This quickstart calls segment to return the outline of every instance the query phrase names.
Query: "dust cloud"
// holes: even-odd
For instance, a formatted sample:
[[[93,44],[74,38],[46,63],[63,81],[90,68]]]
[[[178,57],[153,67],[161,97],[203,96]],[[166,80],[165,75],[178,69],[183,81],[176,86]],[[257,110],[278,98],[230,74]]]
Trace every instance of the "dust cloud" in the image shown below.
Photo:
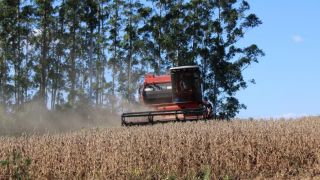
[[[121,119],[119,114],[113,113],[109,110],[104,108],[93,107],[86,105],[80,106],[76,108],[72,108],[56,110],[49,110],[40,105],[40,103],[32,102],[24,106],[22,110],[14,113],[7,112],[2,108],[0,106],[0,135],[13,135],[32,134],[55,133],[65,132],[85,128],[108,127],[119,127],[121,123]]]
[[[149,106],[146,106],[138,102],[128,102],[128,100],[123,99],[119,101],[119,106],[122,107],[121,112],[137,112],[150,111],[154,111],[155,109]]]
[[[121,114],[127,112],[135,112],[152,111],[152,108],[144,106],[137,102],[129,102],[126,100],[119,100],[117,104],[113,107],[117,108],[117,112],[112,113],[111,109],[95,107],[88,105],[83,105],[76,108],[67,108],[56,110],[49,110],[45,108],[38,102],[32,102],[25,105],[22,110],[14,113],[7,112],[2,108],[0,106],[0,136],[9,135],[19,136],[25,134],[33,134],[58,133],[72,131],[87,128],[104,128],[121,127]]]

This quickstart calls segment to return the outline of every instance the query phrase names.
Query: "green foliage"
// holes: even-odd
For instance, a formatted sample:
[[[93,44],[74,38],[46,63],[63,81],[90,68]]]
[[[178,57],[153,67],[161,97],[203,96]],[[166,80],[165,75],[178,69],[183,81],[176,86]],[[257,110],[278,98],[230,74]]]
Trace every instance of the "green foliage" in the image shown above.
[[[204,170],[203,180],[210,180],[211,178],[211,172],[209,167],[206,167]]]
[[[1,160],[0,163],[0,165],[4,167],[5,166],[9,165],[9,161],[7,160]]]
[[[231,180],[236,179],[231,176],[227,175],[223,177],[223,180]]]
[[[5,169],[5,173],[6,172],[8,173],[4,175],[7,177],[10,177],[14,179],[31,179],[29,174],[30,168],[32,161],[31,159],[27,157],[27,158],[22,157],[21,153],[14,149],[7,159],[5,160],[1,160],[0,163],[0,167]]]
[[[46,1],[34,0],[30,2],[17,0],[18,1],[0,1],[0,103],[8,110],[18,111],[22,109],[23,105],[33,100],[39,100],[53,109],[67,104],[74,108],[86,104],[105,107],[114,111],[127,108],[119,102],[123,100],[131,103],[135,103],[135,96],[143,75],[147,73],[165,74],[171,66],[194,65],[198,64],[201,68],[203,80],[203,93],[209,97],[214,107],[214,114],[216,118],[233,118],[244,106],[236,97],[237,92],[247,87],[252,80],[246,80],[243,76],[243,71],[253,64],[259,62],[259,58],[265,54],[255,43],[244,46],[239,46],[238,41],[245,37],[247,30],[258,27],[262,22],[255,14],[250,12],[250,5],[246,0],[231,1],[223,0],[217,1],[171,0],[173,1],[153,0],[144,1],[136,0],[109,0],[95,1],[65,0],[61,1],[53,0]]]
[[[233,117],[238,113],[240,109],[246,108],[245,104],[241,104],[235,96],[238,91],[247,87],[247,83],[242,74],[245,69],[253,63],[258,63],[258,57],[264,56],[263,52],[257,45],[253,44],[246,47],[236,47],[238,46],[237,42],[242,38],[244,38],[245,33],[248,29],[256,27],[262,23],[260,19],[254,14],[246,13],[249,9],[249,5],[245,0],[240,3],[236,1],[226,1],[222,0],[214,3],[211,11],[218,13],[216,17],[211,17],[208,23],[209,25],[205,41],[209,42],[207,51],[201,55],[204,59],[206,59],[209,65],[206,76],[206,92],[213,104],[214,108],[214,116],[217,118],[228,119]]]
[[[166,180],[174,180],[178,179],[176,175],[170,175],[166,178],[164,179]]]

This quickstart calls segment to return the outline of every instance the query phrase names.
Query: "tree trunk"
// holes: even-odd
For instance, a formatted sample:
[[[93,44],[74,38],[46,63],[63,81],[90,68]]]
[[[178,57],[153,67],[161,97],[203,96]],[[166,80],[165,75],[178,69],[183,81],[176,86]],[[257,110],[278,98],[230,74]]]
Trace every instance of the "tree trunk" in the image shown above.
[[[1,105],[6,106],[7,98],[7,78],[8,80],[7,75],[7,67],[6,62],[4,57],[1,57],[0,66],[1,75],[0,78],[1,76],[0,83],[0,91],[2,100]]]
[[[93,39],[92,41],[93,35],[93,30],[90,30],[89,45],[89,100],[91,101],[93,89],[93,84],[92,86],[93,82]]]
[[[127,88],[127,99],[130,104],[131,98],[130,100],[131,88],[131,77],[132,55],[132,49],[133,49],[132,45],[133,41],[132,32],[132,15],[130,12],[129,18],[129,49],[128,62],[127,77],[128,81]],[[130,0],[130,6],[129,8],[131,13],[132,11],[132,1]]]
[[[159,28],[158,41],[158,67],[157,74],[160,75],[161,69],[161,61],[162,63],[161,54],[161,39],[162,33],[161,35],[162,21],[162,4],[160,1],[160,20],[158,26],[159,24]]]
[[[214,75],[214,79],[213,92],[214,92],[213,95],[213,100],[214,98],[213,103],[213,118],[216,119],[217,117],[217,107],[218,95],[218,91],[217,80],[216,75]]]
[[[97,48],[98,46],[97,55],[97,60],[98,66],[96,66],[96,86],[95,99],[96,105],[100,105],[101,104],[99,100],[100,94],[101,79],[101,74],[103,70],[100,69],[104,66],[101,61],[102,61],[101,58],[101,51],[102,47],[101,47],[100,43],[96,44]],[[100,24],[99,22],[98,30],[97,34],[100,36],[101,35],[100,28]],[[99,13],[100,15],[100,11],[99,9]]]
[[[115,27],[114,46],[114,54],[115,62],[113,63],[112,72],[112,101],[111,110],[113,114],[114,110],[114,103],[116,102],[115,99],[115,84],[116,68],[116,61],[118,61],[119,60],[117,47],[118,45],[117,46],[118,29],[117,23],[119,15],[119,10],[117,6],[116,13],[116,18],[115,16],[116,20]],[[118,2],[116,5],[118,6]]]
[[[44,22],[42,29],[43,27],[42,40],[42,45],[40,61],[40,95],[40,102],[45,108],[46,106],[46,81],[47,71],[46,73],[47,67],[47,55],[48,51],[47,38],[47,28],[48,30],[47,23],[47,12],[45,9],[44,14]]]
[[[72,35],[72,41],[71,58],[71,65],[70,74],[71,88],[69,94],[70,92],[70,104],[73,105],[75,104],[75,95],[76,77],[76,66],[75,62],[76,57],[75,53],[76,49],[76,12],[74,12],[73,16],[73,20]],[[75,9],[73,10],[76,11]]]

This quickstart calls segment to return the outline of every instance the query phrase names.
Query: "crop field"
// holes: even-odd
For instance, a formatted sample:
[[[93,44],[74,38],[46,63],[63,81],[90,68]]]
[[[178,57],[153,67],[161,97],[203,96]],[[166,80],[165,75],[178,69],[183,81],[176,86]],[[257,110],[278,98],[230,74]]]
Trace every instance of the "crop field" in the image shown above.
[[[145,127],[132,127],[94,128],[56,134],[26,135],[16,137],[10,136],[0,136],[0,179],[20,178],[43,179],[236,179],[271,178],[276,179],[299,178],[320,178],[320,117],[307,117],[302,119],[290,120],[244,120],[200,122],[181,123],[149,126]]]

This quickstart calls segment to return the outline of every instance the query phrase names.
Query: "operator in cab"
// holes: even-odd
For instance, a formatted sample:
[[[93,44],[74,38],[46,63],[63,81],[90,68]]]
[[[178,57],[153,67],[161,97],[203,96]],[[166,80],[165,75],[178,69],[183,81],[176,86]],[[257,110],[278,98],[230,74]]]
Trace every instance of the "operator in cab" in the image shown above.
[[[206,118],[205,116],[206,119],[212,118],[212,111],[213,107],[212,109],[212,104],[209,102],[207,97],[204,97],[203,102],[204,107],[206,110],[205,114]]]

